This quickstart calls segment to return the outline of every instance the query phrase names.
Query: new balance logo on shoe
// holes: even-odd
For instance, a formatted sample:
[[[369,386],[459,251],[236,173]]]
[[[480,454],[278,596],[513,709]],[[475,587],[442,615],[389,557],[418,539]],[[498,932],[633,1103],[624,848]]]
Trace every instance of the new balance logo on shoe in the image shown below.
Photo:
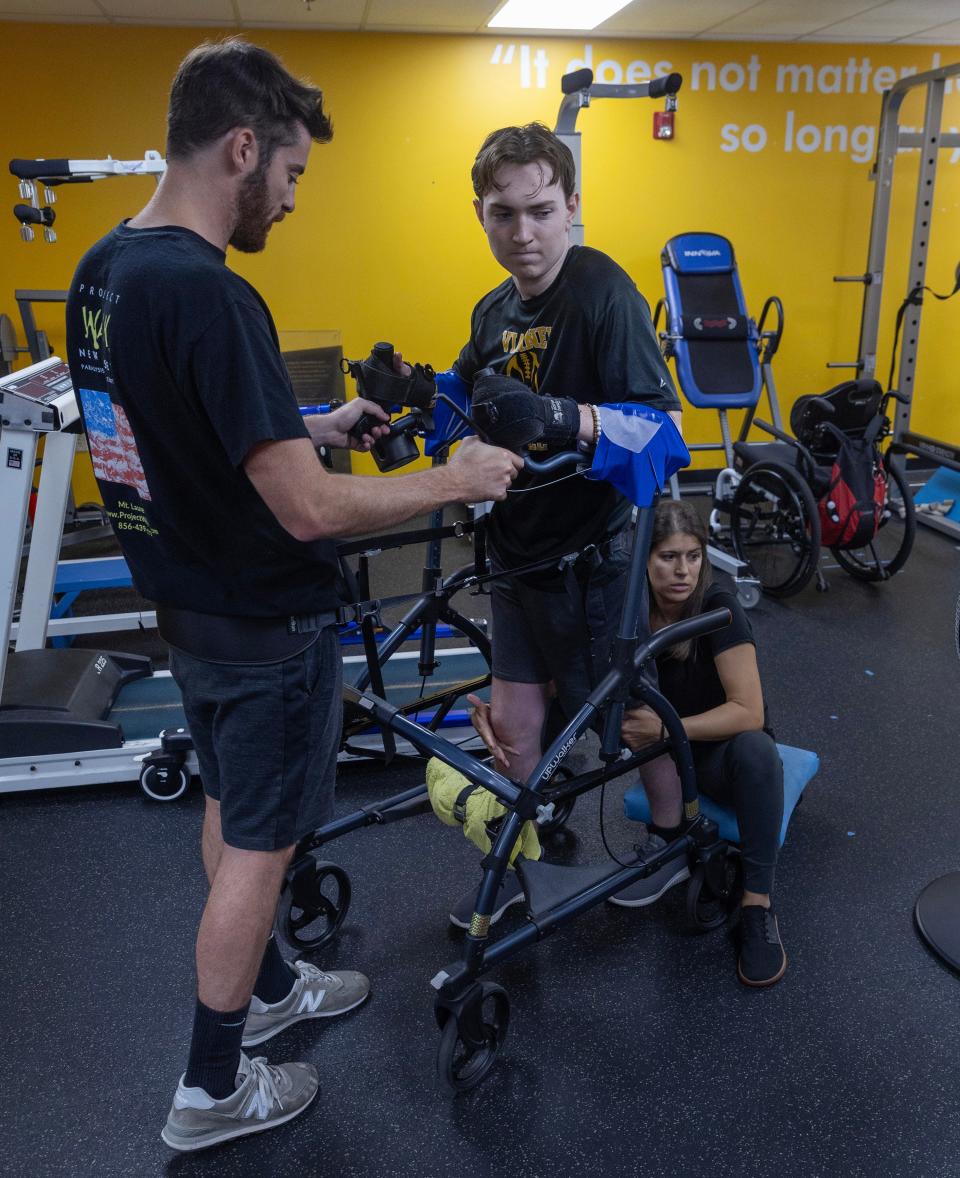
[[[257,1045],[297,1022],[306,1019],[335,1017],[361,1004],[369,993],[369,982],[363,975],[352,971],[325,973],[309,963],[298,961],[293,966],[297,976],[289,995],[278,1003],[267,1005],[255,998],[252,1001],[243,1039],[244,1048]]]
[[[308,990],[304,990],[297,1008],[297,1014],[305,1012],[315,1013],[321,1006],[327,991],[325,989],[314,992]]]

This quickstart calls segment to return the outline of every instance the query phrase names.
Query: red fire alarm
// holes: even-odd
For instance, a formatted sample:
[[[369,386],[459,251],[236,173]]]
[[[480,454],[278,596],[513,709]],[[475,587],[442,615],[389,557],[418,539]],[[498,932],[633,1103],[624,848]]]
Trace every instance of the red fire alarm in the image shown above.
[[[653,113],[653,137],[658,140],[673,140],[675,131],[675,113],[671,110],[657,111]]]

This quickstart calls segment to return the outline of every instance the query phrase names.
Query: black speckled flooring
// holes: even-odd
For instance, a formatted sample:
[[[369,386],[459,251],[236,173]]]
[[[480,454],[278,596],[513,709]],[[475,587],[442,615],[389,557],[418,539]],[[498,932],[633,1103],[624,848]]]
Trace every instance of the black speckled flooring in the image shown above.
[[[150,804],[130,785],[0,797],[0,968],[3,976],[0,1174],[13,1176],[268,1175],[408,1176],[735,1175],[739,1178],[960,1175],[957,1043],[960,1038],[960,979],[929,955],[912,927],[914,898],[930,879],[960,866],[957,698],[960,682],[952,635],[960,552],[948,538],[923,530],[906,570],[887,586],[867,587],[833,571],[829,595],[808,591],[783,605],[764,601],[753,613],[770,709],[780,740],[817,749],[823,765],[795,817],[779,863],[777,903],[790,966],[783,982],[766,993],[740,987],[729,933],[693,935],[684,926],[682,888],[648,910],[597,909],[491,975],[512,994],[511,1027],[499,1065],[478,1089],[451,1101],[433,1079],[437,1040],[429,978],[458,954],[458,936],[447,929],[447,907],[475,878],[475,855],[459,834],[427,817],[347,837],[329,850],[351,872],[355,900],[341,939],[317,964],[361,968],[374,982],[370,1002],[338,1021],[298,1025],[260,1049],[274,1058],[311,1059],[321,1071],[322,1092],[309,1112],[285,1127],[196,1155],[173,1155],[158,1137],[185,1054],[192,1012],[192,943],[203,895],[197,847],[202,798],[197,791],[175,805]],[[416,782],[416,766],[381,770],[354,763],[340,774],[340,807],[351,807]],[[571,824],[575,839],[553,851],[575,863],[600,859],[597,795],[579,802]],[[623,848],[631,834],[607,794],[608,835]],[[500,927],[517,927],[514,908]]]

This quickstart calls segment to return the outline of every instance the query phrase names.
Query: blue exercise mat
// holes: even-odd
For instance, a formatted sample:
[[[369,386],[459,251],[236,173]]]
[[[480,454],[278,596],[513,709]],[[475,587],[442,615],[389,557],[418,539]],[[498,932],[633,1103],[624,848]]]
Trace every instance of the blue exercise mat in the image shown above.
[[[954,521],[960,522],[960,473],[944,468],[939,468],[921,489],[914,494],[914,503],[916,507],[929,503],[939,503],[953,499],[953,507],[947,512],[939,514]],[[920,517],[928,513],[919,512]]]

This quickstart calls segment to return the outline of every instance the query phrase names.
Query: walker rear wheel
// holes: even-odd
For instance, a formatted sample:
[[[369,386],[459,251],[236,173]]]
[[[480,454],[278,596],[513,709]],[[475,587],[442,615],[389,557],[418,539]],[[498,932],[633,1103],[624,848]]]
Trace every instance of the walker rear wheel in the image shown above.
[[[283,939],[294,949],[300,951],[315,951],[334,937],[343,923],[351,902],[351,887],[348,874],[336,864],[317,860],[309,854],[292,865],[282,891],[277,913],[276,928]]]
[[[442,1085],[451,1093],[466,1091],[478,1085],[493,1067],[506,1036],[509,1022],[509,999],[505,990],[495,983],[486,982],[477,984],[475,997],[463,1006],[459,1014],[449,1012],[443,1024],[437,1059],[438,1076]]]
[[[688,919],[695,930],[702,932],[712,931],[722,926],[733,912],[742,891],[740,855],[733,850],[722,856],[715,856],[710,862],[697,864],[691,874],[687,889],[686,904]]]

